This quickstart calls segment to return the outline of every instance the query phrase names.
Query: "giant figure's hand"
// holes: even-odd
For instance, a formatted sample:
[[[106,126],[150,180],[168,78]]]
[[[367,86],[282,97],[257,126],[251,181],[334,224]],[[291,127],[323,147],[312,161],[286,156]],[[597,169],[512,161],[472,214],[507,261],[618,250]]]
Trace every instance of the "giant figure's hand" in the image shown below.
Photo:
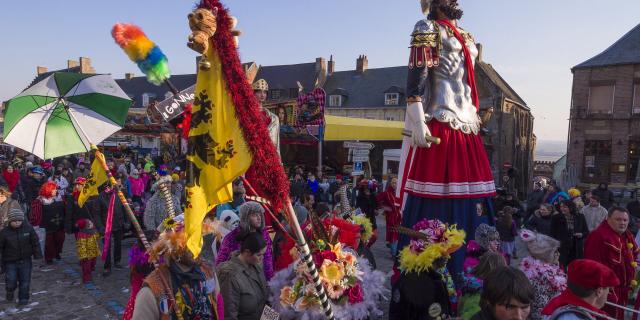
[[[413,102],[407,105],[407,113],[410,124],[412,143],[413,146],[427,148],[431,146],[431,143],[427,142],[426,137],[427,135],[431,135],[430,131],[426,124],[424,110],[421,102]]]

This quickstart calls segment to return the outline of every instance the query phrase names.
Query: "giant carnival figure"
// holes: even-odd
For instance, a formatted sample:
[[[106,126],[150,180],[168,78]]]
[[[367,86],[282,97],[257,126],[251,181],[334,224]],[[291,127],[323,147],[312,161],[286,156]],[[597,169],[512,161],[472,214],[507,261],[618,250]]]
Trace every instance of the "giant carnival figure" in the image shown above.
[[[456,25],[464,12],[459,8],[457,0],[420,0],[426,18],[417,22],[411,35],[410,58],[408,66],[407,103],[405,129],[412,133],[403,140],[398,194],[403,202],[402,226],[411,227],[423,219],[437,219],[449,224],[455,224],[472,236],[476,227],[483,222],[491,223],[492,209],[490,200],[495,194],[495,187],[488,159],[480,136],[481,120],[478,115],[479,101],[474,73],[474,65],[478,50],[471,35]],[[450,264],[451,271],[455,274],[461,273],[465,250],[460,250],[453,255]],[[409,243],[409,238],[405,234],[399,238],[399,250]]]

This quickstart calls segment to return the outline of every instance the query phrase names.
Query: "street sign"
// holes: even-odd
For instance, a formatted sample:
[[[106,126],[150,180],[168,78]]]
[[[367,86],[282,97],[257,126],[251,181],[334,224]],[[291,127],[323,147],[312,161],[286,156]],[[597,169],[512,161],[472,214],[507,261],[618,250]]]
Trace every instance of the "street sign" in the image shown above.
[[[346,141],[343,143],[343,147],[349,149],[365,149],[370,150],[374,148],[374,147],[373,143],[362,142],[358,142]]]
[[[364,171],[353,171],[352,173],[351,171],[351,176],[360,176],[364,175]]]
[[[363,171],[363,163],[361,162],[354,161],[353,167],[353,171]]]
[[[361,162],[368,162],[369,160],[369,156],[353,156],[352,158],[352,162],[356,163]]]
[[[353,156],[369,156],[370,150],[366,149],[352,149],[351,151]]]

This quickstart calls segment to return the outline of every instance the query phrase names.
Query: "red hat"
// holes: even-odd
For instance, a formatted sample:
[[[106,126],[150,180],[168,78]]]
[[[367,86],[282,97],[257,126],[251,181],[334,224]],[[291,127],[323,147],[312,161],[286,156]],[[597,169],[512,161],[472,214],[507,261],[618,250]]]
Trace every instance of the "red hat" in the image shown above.
[[[584,288],[591,289],[620,286],[620,282],[615,273],[608,267],[596,261],[587,259],[577,259],[570,263],[568,267],[568,282],[570,283]]]

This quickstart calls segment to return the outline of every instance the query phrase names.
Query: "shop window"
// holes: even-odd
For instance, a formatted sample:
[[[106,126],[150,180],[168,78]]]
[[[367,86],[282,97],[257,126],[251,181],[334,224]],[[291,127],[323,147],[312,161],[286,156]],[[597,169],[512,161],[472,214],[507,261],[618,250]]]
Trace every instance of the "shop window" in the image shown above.
[[[272,89],[274,90],[270,90],[270,95],[272,100],[275,100],[280,99],[281,95],[281,91],[278,89]]]
[[[292,98],[297,98],[299,95],[299,88],[291,88],[289,93],[289,97]]]
[[[588,140],[590,141],[585,141],[584,158],[582,174],[583,178],[583,182],[594,183],[606,182],[610,180],[611,158],[611,141]]]
[[[627,183],[640,183],[640,140],[629,141],[628,160],[628,174]]]
[[[608,114],[612,113],[613,107],[615,87],[614,85],[599,85],[597,86],[591,86],[589,93],[589,104],[588,109],[590,114]]]

